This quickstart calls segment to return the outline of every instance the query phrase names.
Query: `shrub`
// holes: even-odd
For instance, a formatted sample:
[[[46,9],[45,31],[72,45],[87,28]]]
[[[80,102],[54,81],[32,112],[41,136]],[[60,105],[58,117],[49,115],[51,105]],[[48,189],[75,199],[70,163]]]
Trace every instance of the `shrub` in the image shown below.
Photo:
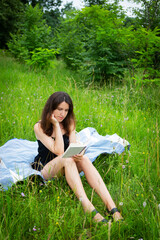
[[[26,9],[24,16],[24,18],[22,22],[19,30],[16,34],[12,34],[11,36],[12,38],[8,45],[10,51],[13,55],[16,58],[22,61],[26,61],[31,65],[35,65],[35,60],[39,61],[37,64],[43,65],[44,66],[42,63],[46,61],[45,59],[49,57],[56,50],[50,51],[48,50],[52,48],[52,46],[51,31],[50,27],[47,26],[45,20],[43,20],[43,13],[41,9],[37,6],[33,8],[30,4]],[[41,59],[41,63],[40,63],[40,57]]]
[[[46,68],[49,67],[50,63],[50,59],[53,59],[55,56],[55,54],[58,54],[58,51],[52,49],[50,50],[46,48],[42,49],[43,48],[36,48],[35,50],[31,52],[32,54],[31,59],[26,60],[27,64],[34,67]]]
[[[111,11],[105,9],[97,5],[96,6],[88,7],[74,13],[66,18],[62,23],[61,29],[59,30],[58,39],[60,43],[61,54],[68,66],[77,69],[81,69],[86,70],[89,75],[93,77],[97,80],[107,80],[113,76],[122,76],[126,62],[126,58],[124,49],[125,48],[121,46],[124,45],[123,40],[123,34],[121,29],[123,25],[122,23],[122,19],[118,19],[116,15]]]
[[[160,65],[160,31],[156,28],[152,31],[153,30],[148,30],[144,28],[139,28],[135,34],[134,33],[134,37],[135,49],[136,49],[134,58],[132,58],[132,62],[133,62],[135,67],[142,68],[143,68],[143,80],[147,81],[151,79],[160,80],[160,71],[159,73]]]

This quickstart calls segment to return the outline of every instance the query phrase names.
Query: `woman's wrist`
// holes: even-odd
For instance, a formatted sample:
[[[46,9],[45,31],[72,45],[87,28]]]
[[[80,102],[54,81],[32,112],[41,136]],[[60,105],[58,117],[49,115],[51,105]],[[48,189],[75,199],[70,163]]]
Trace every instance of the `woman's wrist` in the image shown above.
[[[60,127],[59,122],[58,122],[51,123],[55,126],[53,127],[58,127],[56,128]]]

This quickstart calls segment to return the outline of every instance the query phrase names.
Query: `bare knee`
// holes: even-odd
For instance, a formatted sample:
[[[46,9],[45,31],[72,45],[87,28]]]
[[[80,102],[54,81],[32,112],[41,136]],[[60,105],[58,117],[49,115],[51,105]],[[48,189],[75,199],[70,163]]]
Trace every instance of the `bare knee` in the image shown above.
[[[92,163],[87,156],[84,155],[81,161],[77,162],[77,166],[79,171],[83,171],[83,168],[86,166],[92,165]]]
[[[92,163],[86,155],[84,155],[82,159],[81,163],[87,165],[85,164],[89,165],[87,164],[91,165]]]
[[[74,160],[71,158],[65,158],[63,163],[64,167],[65,167],[75,164]]]

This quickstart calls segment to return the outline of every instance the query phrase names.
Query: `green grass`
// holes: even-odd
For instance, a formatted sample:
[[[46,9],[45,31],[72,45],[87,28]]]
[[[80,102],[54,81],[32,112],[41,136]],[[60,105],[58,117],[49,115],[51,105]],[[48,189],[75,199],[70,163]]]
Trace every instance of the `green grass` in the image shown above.
[[[0,203],[2,211],[0,213],[0,239],[12,240],[33,239],[47,240],[52,239],[75,239],[79,240],[90,239],[115,239],[131,239],[156,240],[160,239],[159,225],[160,219],[159,152],[160,103],[159,99],[160,93],[160,88],[153,85],[145,86],[136,84],[129,75],[124,78],[123,84],[119,85],[118,84],[99,86],[95,84],[89,84],[85,82],[85,76],[68,70],[62,61],[55,61],[52,68],[46,72],[30,71],[26,66],[18,64],[12,58],[1,55],[0,58],[0,147],[11,138],[20,138],[35,141],[33,126],[40,118],[41,111],[49,95],[56,91],[66,91],[72,96],[77,122],[77,126],[76,130],[79,131],[86,127],[95,127],[100,135],[112,134],[116,133],[123,138],[127,139],[131,143],[130,155],[127,150],[122,155],[108,156],[100,156],[94,163],[104,180],[111,195],[126,221],[120,224],[112,223],[111,227],[93,223],[89,216],[84,215],[82,207],[66,183],[64,178],[48,182],[45,186],[40,186],[36,184],[31,184],[27,181],[22,185],[16,185],[7,191],[0,191]],[[99,211],[103,214],[107,211],[99,198],[88,185],[84,177],[81,177],[89,199],[93,196],[93,202]],[[23,192],[25,196],[20,195]]]

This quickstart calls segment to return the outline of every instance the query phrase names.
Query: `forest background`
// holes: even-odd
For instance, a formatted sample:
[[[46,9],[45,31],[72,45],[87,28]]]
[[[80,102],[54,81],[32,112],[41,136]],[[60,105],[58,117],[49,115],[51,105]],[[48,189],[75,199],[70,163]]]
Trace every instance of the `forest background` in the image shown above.
[[[94,224],[89,217],[84,215],[81,206],[63,179],[49,182],[44,186],[30,185],[27,179],[24,185],[17,185],[5,192],[0,191],[1,216],[0,239],[124,239],[151,239],[158,240],[160,236],[159,229],[159,212],[160,208],[159,195],[159,127],[160,113],[159,109],[160,61],[160,0],[134,0],[143,7],[134,11],[134,17],[127,16],[117,0],[111,3],[107,1],[85,1],[85,7],[79,10],[75,9],[70,2],[62,7],[62,1],[26,0],[0,0],[0,46],[1,50],[0,57],[0,95],[1,99],[0,112],[0,145],[14,137],[35,140],[33,129],[34,123],[39,120],[41,110],[47,97],[54,91],[63,90],[68,92],[74,100],[77,120],[77,131],[89,126],[95,127],[101,135],[116,133],[130,142],[131,146],[131,156],[128,151],[119,156],[101,156],[96,160],[95,164],[107,184],[109,190],[125,219],[123,224],[117,225],[113,223],[110,228]],[[85,178],[82,179],[87,192],[103,214],[107,211],[87,186]]]

